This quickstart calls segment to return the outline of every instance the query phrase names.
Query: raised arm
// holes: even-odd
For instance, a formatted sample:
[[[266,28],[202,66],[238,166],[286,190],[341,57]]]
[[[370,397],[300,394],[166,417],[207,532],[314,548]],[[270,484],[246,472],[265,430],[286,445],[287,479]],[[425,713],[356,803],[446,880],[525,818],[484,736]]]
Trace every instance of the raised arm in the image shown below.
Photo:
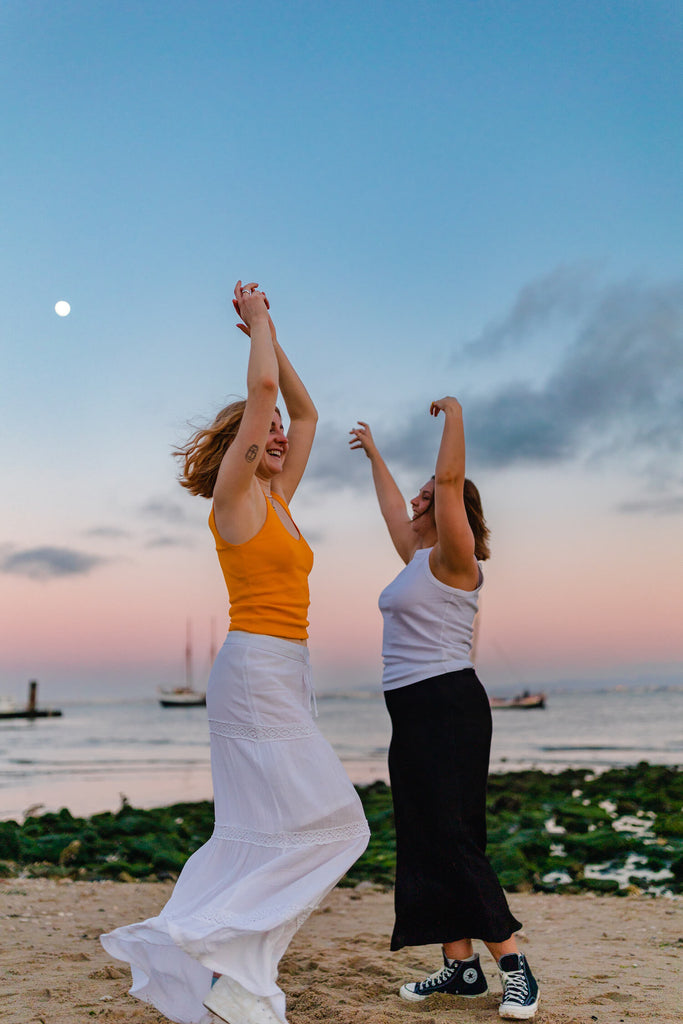
[[[352,437],[349,443],[352,450],[362,449],[371,462],[373,479],[381,513],[385,521],[392,541],[398,553],[406,564],[410,561],[416,550],[418,541],[412,529],[405,500],[377,447],[368,424],[362,421],[358,421],[359,426],[350,431]]]
[[[267,299],[254,283],[245,286],[238,280],[235,290],[235,303],[243,320],[249,329],[250,349],[247,373],[247,397],[245,410],[235,439],[226,451],[220,466],[213,494],[217,525],[222,535],[233,542],[238,542],[227,532],[241,534],[243,525],[247,530],[253,517],[255,501],[249,501],[256,469],[263,453],[275,412],[279,383],[278,362],[270,332]],[[223,532],[222,523],[231,523],[231,530]],[[240,522],[246,514],[247,523]]]
[[[318,417],[317,410],[304,385],[278,341],[276,329],[271,317],[269,316],[269,325],[272,342],[278,364],[279,386],[290,420],[288,431],[288,449],[282,472],[272,483],[272,490],[282,495],[287,503],[291,501],[307,465],[315,434]],[[238,328],[249,337],[251,328],[245,323],[237,323]],[[235,300],[234,305],[237,312],[241,313],[238,304]]]
[[[289,503],[297,488],[307,464],[315,435],[318,416],[316,408],[301,380],[277,339],[274,326],[271,319],[271,334],[279,371],[279,386],[289,418],[288,437],[288,449],[282,472],[273,482],[272,487]]]
[[[467,516],[463,494],[465,478],[465,442],[462,409],[459,402],[452,396],[431,403],[430,412],[434,416],[444,413],[444,426],[436,464],[434,508],[438,539],[430,557],[430,565],[436,577],[449,585],[463,589],[475,589],[478,584],[479,572],[475,556],[475,541]]]

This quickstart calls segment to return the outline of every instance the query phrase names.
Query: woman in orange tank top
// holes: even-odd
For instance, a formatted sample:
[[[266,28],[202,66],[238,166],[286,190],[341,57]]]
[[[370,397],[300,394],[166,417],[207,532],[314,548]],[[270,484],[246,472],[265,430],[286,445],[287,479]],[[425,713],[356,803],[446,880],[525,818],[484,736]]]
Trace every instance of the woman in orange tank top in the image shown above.
[[[360,801],[335,753],[316,727],[311,713],[312,689],[307,645],[308,579],[313,555],[290,515],[289,506],[308,461],[318,417],[313,402],[277,340],[266,297],[256,284],[237,283],[234,302],[242,330],[250,339],[246,400],[230,404],[176,453],[183,458],[182,486],[213,501],[209,521],[230,598],[230,629],[211,671],[207,692],[215,814],[214,835],[186,863],[169,902],[158,917],[118,929],[101,938],[107,951],[132,965],[133,993],[180,1024],[209,1024],[208,1010],[229,1024],[285,1024],[285,996],[277,984],[278,963],[298,927],[366,848],[369,832]],[[280,389],[291,422],[286,434],[276,401]]]

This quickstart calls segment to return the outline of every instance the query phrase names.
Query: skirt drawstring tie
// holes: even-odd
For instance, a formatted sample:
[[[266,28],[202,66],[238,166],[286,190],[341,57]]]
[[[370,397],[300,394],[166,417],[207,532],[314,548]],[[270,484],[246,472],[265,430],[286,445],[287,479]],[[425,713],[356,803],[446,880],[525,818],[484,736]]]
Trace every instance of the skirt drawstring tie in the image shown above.
[[[306,692],[308,699],[308,706],[309,710],[316,719],[318,716],[318,712],[316,696],[312,678],[312,673],[310,664],[306,664],[304,668],[304,683]]]

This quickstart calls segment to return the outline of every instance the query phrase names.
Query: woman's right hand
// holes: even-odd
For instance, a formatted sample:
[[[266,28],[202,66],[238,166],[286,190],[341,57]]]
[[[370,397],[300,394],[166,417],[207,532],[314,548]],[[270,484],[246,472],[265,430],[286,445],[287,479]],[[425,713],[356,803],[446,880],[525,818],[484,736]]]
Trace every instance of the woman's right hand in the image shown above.
[[[432,401],[430,407],[430,414],[436,417],[442,410],[445,414],[449,411],[454,412],[462,412],[462,407],[459,401],[455,398],[451,396],[447,396],[439,400]]]
[[[247,328],[244,332],[250,335],[250,329],[256,321],[262,318],[270,319],[268,314],[269,304],[264,292],[258,290],[258,283],[254,282],[243,284],[239,279],[234,290],[233,306]],[[244,330],[242,325],[237,326]]]
[[[350,433],[352,436],[349,443],[352,450],[362,449],[369,459],[378,451],[374,441],[369,425],[363,421],[357,421],[359,426],[352,429]]]

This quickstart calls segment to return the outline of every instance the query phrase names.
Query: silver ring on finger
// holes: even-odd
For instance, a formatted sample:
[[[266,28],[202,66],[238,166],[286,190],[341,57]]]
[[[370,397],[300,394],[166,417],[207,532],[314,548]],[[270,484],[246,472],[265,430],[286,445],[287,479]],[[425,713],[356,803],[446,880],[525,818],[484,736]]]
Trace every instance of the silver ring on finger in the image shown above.
[[[249,295],[251,294],[251,290],[246,288],[242,289],[241,288],[241,293],[244,297],[244,295]]]

